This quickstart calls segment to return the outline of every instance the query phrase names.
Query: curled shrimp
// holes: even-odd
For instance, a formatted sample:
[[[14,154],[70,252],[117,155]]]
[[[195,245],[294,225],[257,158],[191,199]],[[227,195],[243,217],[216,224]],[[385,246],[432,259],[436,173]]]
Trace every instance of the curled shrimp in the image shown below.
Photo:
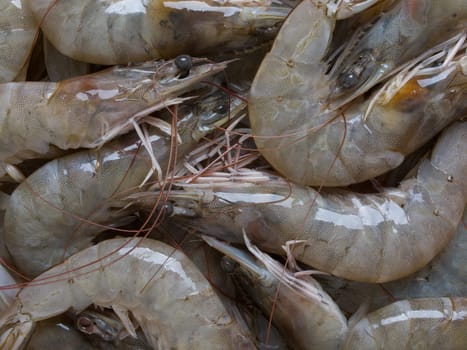
[[[343,349],[347,350],[382,349],[386,350],[407,349],[442,349],[459,350],[464,349],[467,342],[467,298],[426,298],[400,301],[389,305],[371,313],[357,323],[349,332]]]
[[[466,30],[467,10],[467,3],[463,0],[449,0],[441,2],[436,0],[401,0],[391,9],[383,14],[368,27],[362,30],[357,30],[353,37],[344,48],[343,52],[339,56],[329,75],[332,84],[330,100],[351,99],[365,92],[395,69],[423,52],[453,35]]]
[[[179,183],[186,191],[172,191],[168,198],[178,207],[191,209],[174,211],[199,218],[193,222],[200,231],[228,241],[242,243],[241,231],[245,230],[252,241],[266,251],[283,254],[282,246],[286,245],[294,258],[322,271],[351,280],[366,282],[387,282],[407,276],[426,265],[450,242],[462,217],[467,195],[467,183],[465,177],[467,170],[467,122],[452,124],[441,136],[429,158],[422,162],[415,177],[402,182],[398,189],[387,188],[382,194],[359,194],[343,190],[331,189],[320,191],[290,183],[279,177],[260,172],[249,175],[247,171],[222,178],[218,176],[215,183],[208,177],[204,182],[201,177],[189,184]],[[140,194],[141,205],[154,205],[149,193],[146,199]],[[248,175],[254,179],[248,182]]]
[[[275,169],[292,181],[303,184],[317,186],[342,186],[364,181],[384,173],[398,166],[406,155],[414,151],[455,119],[463,116],[467,110],[467,78],[465,44],[465,33],[456,36],[423,54],[367,99],[363,96],[336,110],[325,105],[331,90],[331,84],[326,72],[327,66],[323,59],[329,44],[333,21],[314,1],[306,0],[297,7],[287,19],[276,39],[271,51],[264,59],[252,85],[249,102],[249,115],[256,143],[261,153]],[[308,26],[313,21],[316,25]]]
[[[290,10],[287,6],[266,7],[256,1],[220,2],[205,0],[201,1],[121,0],[104,1],[100,0],[88,0],[77,3],[60,0],[26,0],[37,20],[41,20],[41,28],[45,35],[60,52],[79,61],[108,65],[149,60],[155,58],[171,58],[183,53],[194,55],[203,55],[255,46],[267,40],[271,40],[278,27]]]
[[[293,349],[340,349],[347,331],[347,321],[339,308],[329,296],[324,292],[316,281],[310,277],[306,279],[297,278],[276,261],[247,242],[247,246],[255,258],[240,249],[228,245],[211,237],[205,237],[206,242],[225,254],[230,260],[224,261],[224,265],[230,273],[240,274],[239,279],[253,299],[266,313],[271,314],[277,327],[287,336],[286,340]]]
[[[7,82],[22,78],[23,74],[25,76],[30,53],[31,53],[36,29],[36,23],[32,13],[22,0],[0,0],[0,83]]]
[[[113,309],[122,321],[129,333],[135,336],[135,328],[130,319],[130,313],[142,329],[150,345],[155,349],[195,349],[216,348],[228,349],[253,348],[248,339],[243,337],[238,326],[227,312],[211,286],[201,273],[182,253],[163,243],[149,239],[143,240],[114,239],[105,241],[77,253],[61,264],[54,267],[34,280],[19,292],[15,302],[0,318],[0,348],[19,349],[33,328],[35,322],[59,315],[72,308],[79,312],[93,304]],[[74,270],[92,262],[97,262],[79,271]]]
[[[81,151],[52,161],[37,170],[15,189],[11,196],[5,213],[4,224],[5,243],[17,267],[27,275],[34,276],[61,261],[66,257],[90,245],[92,239],[108,225],[113,227],[125,224],[132,220],[131,208],[125,211],[123,197],[142,190],[140,186],[154,161],[158,165],[157,176],[160,183],[165,180],[169,169],[188,152],[198,145],[199,140],[216,127],[245,109],[246,103],[237,98],[230,100],[226,98],[226,94],[219,90],[212,95],[202,97],[194,104],[198,109],[190,108],[187,113],[179,116],[177,131],[173,130],[171,137],[155,128],[149,129],[146,136],[148,140],[144,145],[149,151],[142,148],[142,142],[136,134],[128,134],[105,145],[98,150]],[[177,132],[181,142],[176,149],[176,154],[172,154],[172,144]]]
[[[59,83],[41,82],[8,83],[0,85],[0,165],[20,163],[23,159],[46,154],[51,145],[64,149],[84,147],[89,148],[97,147],[119,134],[129,131],[136,119],[138,113],[160,109],[168,105],[181,102],[175,98],[180,94],[195,88],[200,81],[221,71],[226,67],[226,63],[208,63],[202,59],[194,58],[188,72],[182,72],[178,58],[167,62],[153,61],[126,67],[113,67],[97,73],[66,80]]]
[[[465,253],[467,249],[467,208],[458,227],[456,234],[447,247],[434,259],[426,266],[412,275],[402,279],[382,284],[372,284],[355,282],[343,280],[334,276],[318,276],[318,280],[344,312],[354,313],[362,304],[367,304],[370,310],[377,309],[397,300],[420,298],[451,297],[462,297],[467,295],[467,257]]]

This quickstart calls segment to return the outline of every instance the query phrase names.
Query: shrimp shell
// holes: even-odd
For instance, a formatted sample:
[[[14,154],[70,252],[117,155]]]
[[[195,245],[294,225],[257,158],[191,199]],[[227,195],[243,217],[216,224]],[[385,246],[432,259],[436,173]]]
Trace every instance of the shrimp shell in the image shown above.
[[[12,81],[16,79],[21,79],[25,75],[30,53],[31,53],[36,29],[36,23],[32,13],[26,5],[24,0],[0,0],[0,83]]]
[[[285,6],[271,7],[252,7],[244,6],[255,2],[242,1],[238,4],[209,1],[113,0],[85,0],[78,3],[72,1],[54,0],[25,0],[31,8],[37,20],[43,19],[41,27],[45,35],[60,52],[79,61],[108,65],[142,61],[157,58],[171,58],[180,54],[203,55],[255,46],[272,38],[279,25],[291,9]]]
[[[349,331],[343,350],[363,350],[367,349],[376,350],[425,349],[438,349],[461,350],[465,349],[467,342],[467,298],[428,298],[399,301],[371,313],[357,323],[354,328]]]
[[[61,276],[44,284],[32,282],[18,293],[16,302],[2,315],[0,322],[2,333],[0,337],[0,348],[13,350],[19,348],[37,321],[44,320],[63,313],[71,308],[79,312],[93,304],[103,307],[113,308],[127,328],[132,328],[129,313],[134,317],[154,349],[251,349],[252,345],[242,336],[238,326],[226,311],[210,284],[184,254],[161,242],[148,239],[114,239],[105,241],[81,251],[38,277],[39,281],[50,276]],[[96,262],[77,273],[75,269],[92,262]]]

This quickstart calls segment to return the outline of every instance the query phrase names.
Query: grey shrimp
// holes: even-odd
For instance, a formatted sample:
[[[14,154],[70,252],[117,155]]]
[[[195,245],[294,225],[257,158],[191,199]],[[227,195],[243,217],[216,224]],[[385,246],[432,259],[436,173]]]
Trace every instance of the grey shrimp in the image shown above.
[[[204,240],[227,256],[230,260],[224,260],[224,265],[227,271],[234,274],[256,303],[268,314],[273,313],[273,320],[280,331],[284,334],[289,345],[294,349],[341,349],[347,330],[347,321],[338,307],[330,297],[324,292],[316,281],[311,278],[297,278],[279,263],[249,243],[246,237],[248,248],[254,257],[242,250],[226,244],[211,237],[206,236]]]
[[[37,27],[33,14],[25,4],[25,0],[0,0],[0,83],[24,79]]]
[[[27,158],[38,157],[47,153],[52,145],[61,149],[90,148],[99,146],[117,135],[130,131],[136,116],[143,111],[161,109],[169,105],[180,102],[176,97],[184,92],[195,89],[200,81],[221,71],[226,67],[226,63],[209,63],[202,59],[193,58],[188,74],[180,69],[180,58],[168,61],[153,61],[124,67],[116,66],[100,72],[70,79],[58,83],[48,82],[34,82],[8,83],[0,85],[0,177],[2,165],[7,169],[7,164],[16,164]]]
[[[403,181],[397,189],[387,188],[382,194],[359,194],[344,190],[332,189],[318,191],[291,183],[279,177],[265,173],[252,174],[254,180],[248,181],[248,171],[238,175],[226,176],[224,183],[219,175],[216,182],[199,178],[197,183],[178,183],[186,190],[172,191],[169,195],[175,205],[188,210],[177,210],[191,220],[201,232],[229,241],[242,243],[241,231],[245,230],[252,241],[266,251],[283,254],[283,245],[289,245],[289,253],[298,260],[322,271],[355,281],[383,283],[404,277],[420,269],[435,257],[451,240],[462,217],[467,197],[467,182],[465,176],[467,172],[467,122],[457,122],[444,131],[434,148],[430,159],[425,159],[421,164],[415,177]],[[150,192],[146,198],[141,193],[141,205],[153,205]]]
[[[422,299],[403,300],[374,311],[361,320],[350,330],[343,348],[345,350],[371,350],[428,349],[439,349],[460,350],[465,349],[467,342],[467,298],[426,298]]]
[[[345,312],[352,313],[356,312],[362,304],[367,304],[370,311],[382,307],[395,300],[422,298],[449,297],[462,297],[467,295],[467,208],[466,208],[462,219],[458,226],[455,236],[446,248],[424,268],[405,278],[382,284],[373,284],[354,282],[341,279],[334,276],[317,276],[318,280],[324,288],[341,308]]]
[[[208,0],[194,1],[129,0],[86,0],[78,3],[60,0],[25,0],[31,8],[37,20],[42,20],[41,28],[45,35],[60,52],[78,61],[108,65],[149,60],[156,58],[171,58],[183,53],[197,56],[211,54],[218,54],[219,50],[224,51],[253,47],[261,43],[272,39],[282,21],[290,11],[290,7],[281,5],[269,7],[264,5],[268,2],[244,1],[221,2]]]
[[[108,144],[97,150],[82,151],[51,161],[40,168],[17,187],[11,196],[5,215],[5,241],[16,265],[24,273],[30,276],[34,276],[79,250],[89,245],[96,234],[104,230],[103,225],[118,226],[132,220],[131,208],[125,211],[123,197],[142,190],[140,186],[151,167],[153,155],[159,166],[159,182],[163,183],[168,167],[175,161],[180,162],[185,154],[197,146],[200,139],[230,117],[234,117],[245,109],[246,103],[236,97],[230,100],[225,93],[216,90],[213,95],[202,96],[188,108],[185,114],[179,115],[177,130],[181,142],[177,147],[176,160],[170,158],[172,146],[171,137],[155,128],[149,130],[148,135],[150,152],[144,149],[140,140],[135,134],[129,134]]]
[[[93,304],[102,307],[111,308],[115,311],[130,334],[135,334],[135,327],[130,319],[131,316],[142,329],[150,345],[155,349],[194,349],[211,348],[234,349],[253,349],[252,345],[242,334],[238,326],[227,312],[209,283],[199,271],[184,254],[165,244],[154,240],[128,239],[123,238],[104,241],[75,254],[62,263],[42,274],[19,292],[13,305],[0,317],[0,349],[19,350],[33,329],[35,322],[47,319],[61,314],[72,308],[79,312]],[[75,270],[93,262],[94,263],[81,270]]]
[[[291,14],[282,27],[271,50],[261,64],[251,88],[249,103],[249,116],[256,143],[261,153],[276,170],[292,181],[313,186],[343,186],[364,181],[384,173],[398,166],[407,154],[411,153],[453,121],[463,116],[467,111],[467,55],[465,51],[466,32],[453,37],[415,59],[402,71],[367,98],[363,96],[336,110],[328,106],[326,100],[331,92],[331,85],[327,75],[327,64],[323,60],[331,37],[333,20],[325,11],[310,0],[304,0]],[[317,25],[307,26],[312,21]]]

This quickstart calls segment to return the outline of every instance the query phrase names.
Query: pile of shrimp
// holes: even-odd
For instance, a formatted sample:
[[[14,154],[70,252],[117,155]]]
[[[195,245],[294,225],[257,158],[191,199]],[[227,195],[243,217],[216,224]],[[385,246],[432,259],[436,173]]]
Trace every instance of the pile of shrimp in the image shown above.
[[[59,348],[74,349],[347,349],[467,349],[467,2],[463,0],[199,0],[195,1],[125,0],[0,0],[0,350]]]

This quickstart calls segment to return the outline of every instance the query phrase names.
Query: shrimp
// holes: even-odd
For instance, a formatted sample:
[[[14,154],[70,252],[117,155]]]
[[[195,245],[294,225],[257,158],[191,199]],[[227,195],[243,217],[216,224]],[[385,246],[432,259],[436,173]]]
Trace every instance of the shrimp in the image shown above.
[[[253,47],[265,41],[272,39],[279,26],[290,10],[290,7],[280,5],[272,7],[258,6],[256,1],[234,1],[225,3],[206,0],[202,1],[120,0],[105,1],[101,0],[88,0],[78,3],[60,0],[26,0],[37,20],[41,20],[41,28],[45,35],[60,52],[76,60],[91,63],[109,65],[149,60],[156,58],[171,58],[183,53],[194,55],[205,55],[249,47]]]
[[[25,76],[27,65],[32,48],[36,30],[36,23],[32,13],[22,0],[0,0],[0,83],[9,82],[17,79],[21,79],[23,75]]]
[[[369,349],[373,350],[380,349],[388,350],[403,349],[465,349],[467,342],[467,298],[426,298],[400,301],[387,306],[371,313],[361,320],[350,330],[343,349],[348,350],[356,349],[360,350]]]
[[[0,85],[0,162],[16,164],[28,157],[46,154],[51,145],[64,149],[83,147],[90,148],[100,146],[114,136],[129,131],[133,124],[132,116],[149,109],[156,110],[180,101],[175,97],[196,87],[198,82],[221,71],[226,67],[226,63],[208,63],[201,59],[193,59],[194,64],[188,72],[183,72],[179,67],[180,58],[166,62],[153,61],[126,67],[115,67],[96,73],[63,81],[59,83],[43,82],[8,83]]]
[[[54,267],[41,275],[18,293],[16,302],[0,317],[1,332],[0,339],[0,349],[19,349],[30,333],[35,322],[59,315],[72,308],[79,312],[93,304],[103,307],[112,308],[120,318],[130,334],[134,334],[134,327],[130,319],[129,312],[142,329],[150,345],[155,349],[204,349],[209,348],[230,349],[253,348],[249,340],[242,335],[238,326],[226,311],[210,284],[185,255],[159,241],[135,239],[129,240],[124,238],[104,241],[75,254],[63,263]],[[91,262],[97,262],[78,273],[74,270]],[[56,277],[44,284],[44,278]]]
[[[433,297],[462,297],[467,295],[467,245],[467,209],[466,209],[455,236],[449,244],[438,256],[425,267],[409,277],[380,285],[354,282],[342,280],[332,276],[317,276],[318,280],[340,307],[347,312],[355,312],[363,304],[368,304],[371,310],[382,307],[396,300]]]
[[[328,295],[324,292],[316,281],[311,278],[307,279],[299,279],[295,277],[276,261],[247,242],[248,248],[257,260],[245,252],[221,242],[211,237],[205,237],[207,242],[233,260],[229,262],[224,261],[224,265],[232,273],[240,274],[239,281],[247,290],[255,302],[267,313],[273,312],[273,319],[279,329],[287,336],[286,340],[293,349],[340,349],[347,331],[347,321],[338,307]]]
[[[24,273],[30,276],[35,276],[72,254],[90,245],[92,239],[108,225],[115,227],[132,221],[132,208],[124,209],[123,197],[143,189],[138,187],[151,167],[151,156],[155,157],[159,166],[158,179],[162,183],[170,165],[175,161],[171,158],[171,137],[157,129],[153,128],[148,131],[149,147],[151,153],[142,149],[140,139],[134,134],[128,134],[105,145],[101,149],[78,152],[52,161],[40,168],[19,185],[11,195],[5,214],[4,223],[5,242],[17,267]],[[181,143],[177,147],[175,162],[180,160],[186,153],[198,145],[199,140],[217,126],[225,122],[228,117],[233,117],[245,109],[246,103],[238,98],[226,99],[226,94],[219,90],[212,95],[201,97],[192,108],[180,116],[177,128]]]
[[[368,99],[363,96],[336,110],[326,107],[326,100],[331,92],[331,85],[326,73],[327,66],[323,60],[331,36],[330,19],[323,10],[310,0],[306,0],[299,5],[285,22],[272,48],[263,61],[252,84],[249,101],[249,115],[255,141],[261,153],[279,173],[297,183],[315,186],[342,186],[364,181],[385,173],[401,164],[406,155],[414,151],[454,120],[464,116],[467,111],[467,55],[465,51],[465,33],[456,36],[423,54],[381,88],[376,91]],[[313,26],[305,25],[312,22],[317,24]]]
[[[157,231],[162,231],[164,239],[171,241],[171,245],[176,245],[196,266],[206,277],[218,293],[220,299],[228,311],[240,325],[244,334],[250,334],[250,339],[254,339],[255,345],[261,350],[273,349],[276,350],[288,349],[283,337],[276,327],[268,324],[268,320],[258,308],[254,307],[249,298],[243,297],[241,293],[237,293],[236,289],[231,277],[227,274],[222,267],[223,263],[223,254],[210,246],[199,236],[184,232],[178,228],[176,217],[172,220],[166,220],[157,227]],[[154,238],[156,232],[152,232],[149,238]],[[111,331],[102,330],[104,334],[111,333]],[[161,236],[161,232],[157,232],[157,236]]]
[[[197,178],[198,183],[177,183],[186,190],[171,191],[168,198],[178,210],[174,211],[184,214],[201,232],[232,242],[242,243],[241,230],[246,230],[249,238],[265,251],[283,254],[283,245],[289,246],[289,255],[319,270],[350,280],[381,283],[401,278],[419,270],[435,257],[451,240],[462,217],[467,197],[467,182],[465,176],[467,172],[467,122],[458,122],[449,127],[438,140],[430,159],[426,159],[421,163],[416,177],[403,181],[397,189],[386,188],[383,194],[361,194],[335,189],[317,191],[313,189],[290,183],[279,177],[255,171],[252,176],[246,171],[241,175],[226,177],[223,183],[219,175],[216,182]],[[139,205],[153,205],[152,194],[140,194]],[[248,175],[254,179],[248,182]],[[183,212],[182,208],[191,209]]]
[[[351,99],[365,92],[399,66],[449,37],[466,30],[467,12],[467,3],[463,0],[449,0],[441,2],[436,0],[401,0],[393,8],[382,15],[372,23],[369,29],[357,31],[338,58],[329,75],[332,84],[330,100]]]

